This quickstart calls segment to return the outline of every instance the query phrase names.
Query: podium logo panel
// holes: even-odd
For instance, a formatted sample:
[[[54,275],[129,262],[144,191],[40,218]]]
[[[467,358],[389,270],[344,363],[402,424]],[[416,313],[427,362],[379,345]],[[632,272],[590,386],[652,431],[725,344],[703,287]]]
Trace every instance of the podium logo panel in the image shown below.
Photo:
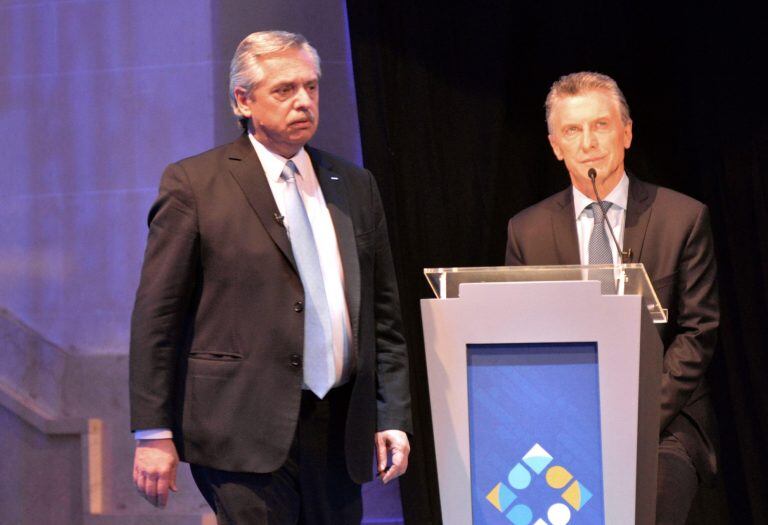
[[[536,520],[535,525],[565,525],[571,522],[571,511],[580,511],[592,497],[592,493],[582,484],[577,481],[567,469],[559,465],[548,467],[555,459],[537,442],[509,472],[506,482],[508,486],[503,481],[496,484],[486,496],[486,500],[498,511],[505,514],[507,519],[514,525],[529,525],[533,520],[534,512],[530,506],[526,505],[522,492],[530,486],[534,477],[543,473],[548,486],[556,491],[552,496],[554,502],[547,508],[546,521],[543,517]],[[558,494],[569,506],[555,499]],[[518,501],[518,494],[522,495]],[[568,488],[562,490],[567,484]]]
[[[473,524],[534,525],[603,524],[602,473],[596,344],[552,344],[468,345],[468,378],[473,518]]]

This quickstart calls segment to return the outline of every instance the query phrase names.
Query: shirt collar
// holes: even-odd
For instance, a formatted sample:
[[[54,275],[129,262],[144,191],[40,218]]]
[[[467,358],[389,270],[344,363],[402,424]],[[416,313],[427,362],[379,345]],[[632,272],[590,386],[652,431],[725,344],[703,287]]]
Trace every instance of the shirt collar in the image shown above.
[[[629,179],[624,171],[619,182],[607,196],[602,197],[602,201],[607,201],[612,203],[612,208],[616,207],[626,211],[628,200]],[[572,186],[574,203],[574,208],[575,216],[577,220],[584,211],[595,201],[582,193],[574,186]]]
[[[269,150],[255,138],[250,131],[248,137],[252,144],[255,150],[266,176],[270,182],[277,182],[281,177],[282,172],[288,160],[293,160],[299,172],[300,176],[308,175],[312,170],[311,159],[306,151],[303,147],[292,158],[286,158]]]

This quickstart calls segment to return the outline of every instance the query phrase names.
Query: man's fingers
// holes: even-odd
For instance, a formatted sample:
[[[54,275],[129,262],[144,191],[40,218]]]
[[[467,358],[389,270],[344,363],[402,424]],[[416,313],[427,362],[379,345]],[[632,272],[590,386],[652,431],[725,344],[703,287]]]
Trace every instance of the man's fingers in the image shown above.
[[[170,490],[176,491],[176,477],[178,458],[174,445],[170,439],[138,441],[137,445],[134,463],[134,479],[137,489],[148,502],[157,507],[164,507],[167,503]]]
[[[144,476],[140,472],[136,471],[134,474],[135,485],[138,492],[143,496],[145,495],[145,484],[146,480]]]
[[[169,484],[168,480],[162,477],[157,481],[157,487],[156,506],[163,508],[167,504],[169,492]]]
[[[380,474],[384,472],[387,466],[387,444],[384,439],[381,435],[377,435],[375,440],[376,446],[376,450],[378,461],[378,471]]]
[[[408,465],[408,454],[404,453],[401,451],[397,451],[393,453],[393,465],[397,467],[400,472],[400,474],[404,474],[406,472]]]
[[[410,445],[406,434],[401,431],[392,430],[390,431],[383,431],[376,434],[376,440],[379,463],[379,472],[383,474],[382,480],[385,484],[406,472],[408,465],[408,457],[410,450]],[[385,472],[387,456],[391,454],[392,463],[389,469]],[[384,451],[382,463],[382,450]]]
[[[168,486],[170,490],[175,492],[178,490],[176,485],[177,465],[178,464],[174,464],[171,470],[169,475]]]
[[[394,479],[404,474],[405,473],[405,469],[399,466],[395,466],[394,463],[385,474],[382,478],[382,480],[385,484]]]
[[[157,507],[163,507],[167,504],[169,493],[169,489],[176,491],[175,481],[172,489],[169,480],[164,476],[158,476],[157,474],[139,473],[135,484],[138,491],[148,502]]]
[[[392,456],[392,465],[382,479],[383,483],[387,483],[391,480],[402,475],[407,471],[408,463],[408,455],[399,450],[395,449],[394,448]]]
[[[382,482],[385,484],[389,483],[392,479],[394,479],[400,475],[398,468],[393,465],[386,472],[382,478]]]
[[[144,493],[145,497],[152,505],[157,506],[157,478],[150,477],[145,475],[145,489]]]

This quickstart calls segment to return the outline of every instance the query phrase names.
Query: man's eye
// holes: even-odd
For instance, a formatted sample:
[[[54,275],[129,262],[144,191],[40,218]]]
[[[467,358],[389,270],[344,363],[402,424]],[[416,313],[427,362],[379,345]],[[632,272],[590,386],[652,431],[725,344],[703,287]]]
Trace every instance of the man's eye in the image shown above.
[[[311,83],[306,86],[306,89],[311,92],[317,90],[317,83]]]
[[[599,129],[604,129],[608,127],[609,125],[610,124],[606,121],[601,120],[596,123],[596,127]]]
[[[564,133],[567,136],[573,136],[578,133],[579,129],[578,127],[572,126],[573,127],[569,127],[565,128]]]
[[[285,85],[287,86],[282,86],[277,89],[276,91],[279,95],[286,96],[290,94],[293,90],[293,86],[289,85]]]

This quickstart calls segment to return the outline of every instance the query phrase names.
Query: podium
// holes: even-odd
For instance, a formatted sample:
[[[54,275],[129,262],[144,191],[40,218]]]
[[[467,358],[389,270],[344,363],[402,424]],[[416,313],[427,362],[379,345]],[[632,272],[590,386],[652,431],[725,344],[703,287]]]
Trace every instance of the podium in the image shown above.
[[[623,265],[468,268],[441,268],[424,270],[437,298],[421,300],[430,398],[443,522],[447,525],[483,525],[654,524],[659,426],[659,401],[663,347],[654,325],[667,320],[642,264]]]

